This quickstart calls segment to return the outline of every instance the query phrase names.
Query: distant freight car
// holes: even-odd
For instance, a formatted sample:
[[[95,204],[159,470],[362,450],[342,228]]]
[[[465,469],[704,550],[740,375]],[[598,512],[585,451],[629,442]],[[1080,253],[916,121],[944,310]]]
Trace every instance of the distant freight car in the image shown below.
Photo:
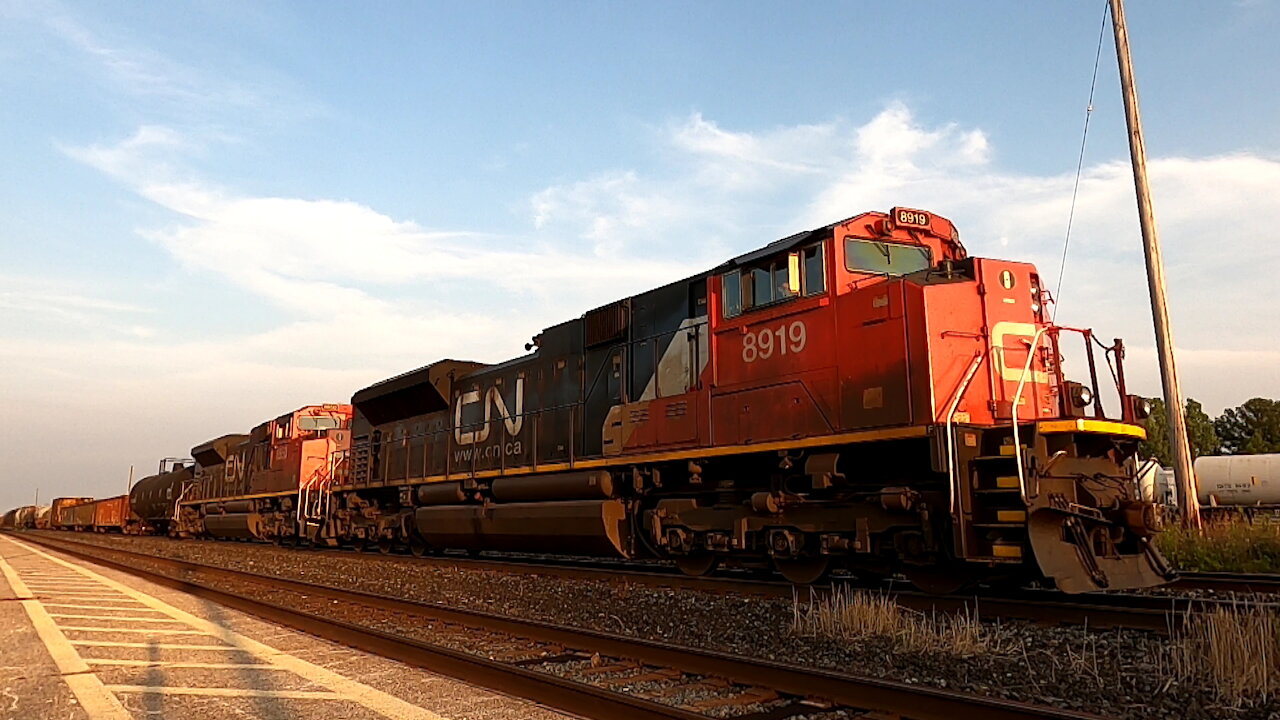
[[[31,506],[24,506],[17,509],[16,518],[16,529],[34,529],[36,526],[37,515],[40,508],[33,505]]]
[[[8,511],[0,518],[0,529],[12,530],[17,528],[16,517],[20,509],[19,507]]]
[[[39,506],[36,511],[35,524],[35,529],[50,529],[51,510],[50,506]]]
[[[1258,455],[1204,456],[1195,459],[1194,467],[1198,500],[1203,507],[1263,507],[1280,508],[1280,454],[1256,454]]]
[[[130,510],[128,494],[115,497],[97,500],[92,503],[93,511],[93,529],[98,532],[127,532],[131,526],[136,526],[136,522],[132,521],[133,514]]]
[[[195,465],[191,464],[184,465],[180,463],[174,465],[167,471],[146,477],[138,481],[131,490],[129,497],[132,511],[139,525],[138,531],[145,534],[169,534],[174,528],[173,524],[177,503],[189,489],[194,480]]]
[[[95,504],[91,498],[89,501],[81,504],[71,506],[66,509],[66,514],[70,520],[70,528],[78,531],[82,531],[92,529],[95,518]]]
[[[93,497],[62,497],[54,500],[51,506],[50,515],[50,527],[57,529],[75,529],[77,524],[74,512],[76,508],[92,501]],[[92,515],[90,513],[89,520],[84,526],[92,525]]]

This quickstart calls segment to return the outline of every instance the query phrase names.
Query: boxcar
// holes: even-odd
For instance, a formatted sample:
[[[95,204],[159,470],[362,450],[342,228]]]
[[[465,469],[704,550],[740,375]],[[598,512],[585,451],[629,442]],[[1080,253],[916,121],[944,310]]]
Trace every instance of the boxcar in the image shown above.
[[[74,511],[77,506],[92,502],[93,498],[89,497],[63,497],[54,499],[50,512],[50,527],[57,529],[75,529],[76,525]],[[89,522],[85,525],[92,525],[92,509],[90,508]]]
[[[93,509],[93,529],[98,532],[124,532],[130,524],[131,514],[129,508],[129,495],[122,495],[115,497],[97,500],[92,503]]]

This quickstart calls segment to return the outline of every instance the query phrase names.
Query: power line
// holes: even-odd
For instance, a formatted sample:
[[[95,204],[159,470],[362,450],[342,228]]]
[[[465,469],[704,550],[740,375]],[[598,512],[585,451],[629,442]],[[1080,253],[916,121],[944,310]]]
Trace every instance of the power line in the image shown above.
[[[1093,70],[1076,172],[1058,278],[1055,287],[1054,307],[1051,319],[1055,319],[1062,295],[1062,285],[1077,199],[1092,111],[1101,52],[1106,29],[1110,3],[1104,1],[1102,17]]]

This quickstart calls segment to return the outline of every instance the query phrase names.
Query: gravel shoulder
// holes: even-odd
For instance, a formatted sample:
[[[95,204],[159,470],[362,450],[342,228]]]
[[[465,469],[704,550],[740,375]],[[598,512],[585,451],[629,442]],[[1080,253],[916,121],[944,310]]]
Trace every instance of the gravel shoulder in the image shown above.
[[[509,572],[421,562],[409,557],[283,549],[271,545],[139,537],[49,534],[53,536],[228,568],[536,620],[712,650],[1085,711],[1116,718],[1280,718],[1280,699],[1269,699],[1241,709],[1224,706],[1207,688],[1182,685],[1171,676],[1167,638],[1137,631],[1092,632],[1079,627],[1049,627],[1013,622],[982,622],[990,650],[964,657],[941,651],[903,651],[891,637],[840,640],[796,635],[791,628],[797,606],[794,601],[739,594],[658,587],[605,580],[567,579],[539,573]]]

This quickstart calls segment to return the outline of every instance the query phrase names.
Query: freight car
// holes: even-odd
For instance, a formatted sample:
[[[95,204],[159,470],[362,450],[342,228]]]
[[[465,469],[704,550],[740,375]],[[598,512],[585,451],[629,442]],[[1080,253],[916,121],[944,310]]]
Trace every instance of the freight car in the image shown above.
[[[1038,272],[1030,264],[970,257],[950,221],[926,211],[897,207],[886,213],[871,212],[790,236],[695,276],[600,307],[542,331],[526,348],[531,353],[496,365],[446,359],[365,388],[341,411],[313,415],[314,405],[261,426],[240,446],[193,450],[205,476],[179,505],[183,532],[329,544],[406,545],[413,549],[509,550],[667,558],[690,574],[703,574],[721,562],[772,566],[794,582],[814,581],[835,565],[869,575],[901,572],[926,589],[947,590],[972,582],[1041,580],[1068,592],[1156,585],[1172,574],[1150,540],[1159,527],[1157,509],[1138,494],[1136,451],[1148,405],[1125,391],[1122,342],[1103,347],[1115,381],[1113,415],[1103,410],[1092,331],[1053,325]],[[1087,383],[1065,378],[1062,346],[1072,336],[1082,341],[1089,361]],[[328,460],[308,456],[307,445],[333,451]]]
[[[15,508],[6,512],[0,519],[0,529],[13,530],[18,528],[17,521],[17,515],[22,508]]]
[[[39,525],[39,518],[42,511],[47,510],[47,508],[35,505],[22,507],[18,509],[15,520],[15,529],[36,529]]]
[[[92,524],[92,507],[88,507],[86,513],[85,506],[93,501],[93,497],[63,497],[54,499],[51,506],[50,527],[54,529],[71,530],[89,528]]]
[[[129,496],[130,509],[136,519],[137,532],[145,534],[176,535],[175,516],[178,502],[189,489],[194,479],[195,467],[194,463],[162,462],[157,474],[141,478],[131,489]]]
[[[95,500],[90,504],[93,508],[92,530],[99,533],[114,532],[137,532],[138,521],[131,511],[128,494],[109,498]]]
[[[1257,454],[1253,455],[1203,456],[1194,461],[1195,480],[1199,504],[1204,508],[1248,509],[1274,511],[1280,510],[1280,454]]]

